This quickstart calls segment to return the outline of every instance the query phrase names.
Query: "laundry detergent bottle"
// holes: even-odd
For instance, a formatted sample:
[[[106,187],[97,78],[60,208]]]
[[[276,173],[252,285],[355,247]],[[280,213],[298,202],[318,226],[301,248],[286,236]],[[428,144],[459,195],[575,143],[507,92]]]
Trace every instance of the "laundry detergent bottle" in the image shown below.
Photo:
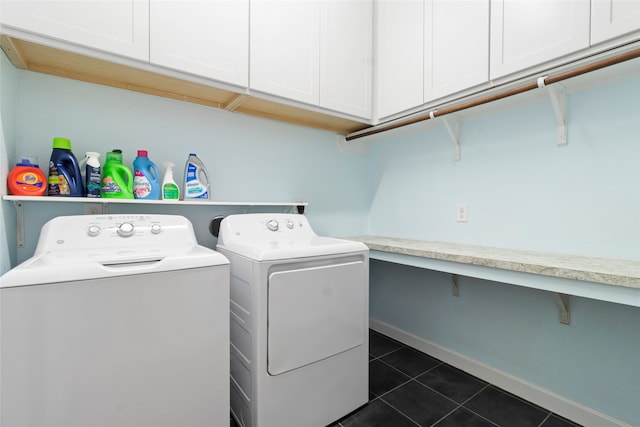
[[[80,197],[84,195],[84,186],[82,182],[82,176],[78,162],[71,150],[71,143],[69,139],[65,138],[53,138],[53,149],[49,165],[48,188],[48,196],[67,196]]]
[[[160,194],[159,171],[157,167],[148,157],[148,152],[145,150],[137,150],[137,156],[133,161],[134,171],[133,190],[134,198],[139,199],[156,200],[160,199]]]
[[[85,185],[86,197],[91,198],[97,198],[101,197],[101,171],[99,159],[101,153],[93,152],[86,152],[85,157],[80,163],[81,171],[83,174],[83,181]]]
[[[202,161],[194,153],[190,153],[189,157],[186,163],[185,169],[184,200],[210,200],[210,185],[207,171]]]
[[[31,196],[44,196],[47,190],[47,178],[43,172],[39,167],[37,157],[35,156],[23,156],[22,158],[10,172],[7,178],[8,189],[10,194],[14,195]]]
[[[102,180],[101,197],[106,198],[134,199],[132,188],[133,184],[133,175],[130,169],[122,163],[122,150],[114,150],[107,153],[105,162],[103,166]]]

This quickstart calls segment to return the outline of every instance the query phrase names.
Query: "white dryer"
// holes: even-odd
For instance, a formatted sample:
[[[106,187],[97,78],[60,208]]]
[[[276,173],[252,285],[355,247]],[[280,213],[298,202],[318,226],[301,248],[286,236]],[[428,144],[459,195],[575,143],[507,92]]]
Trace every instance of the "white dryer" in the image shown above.
[[[368,248],[362,243],[316,236],[305,216],[296,214],[246,214],[228,216],[221,222],[217,247],[231,262],[231,411],[237,422],[244,427],[321,427],[333,422],[368,402]]]
[[[101,427],[220,426],[229,424],[229,263],[223,255],[197,244],[191,223],[185,217],[164,215],[102,215],[57,217],[43,226],[34,256],[0,278],[0,312],[1,426],[42,427]]]

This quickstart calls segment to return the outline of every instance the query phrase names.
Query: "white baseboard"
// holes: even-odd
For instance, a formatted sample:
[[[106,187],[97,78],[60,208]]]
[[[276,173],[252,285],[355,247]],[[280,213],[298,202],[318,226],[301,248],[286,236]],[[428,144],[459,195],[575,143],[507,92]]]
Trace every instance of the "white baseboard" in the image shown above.
[[[560,395],[501,371],[475,360],[378,320],[370,318],[370,328],[449,364],[518,396],[568,419],[587,427],[593,426],[602,427],[633,427],[633,426]]]

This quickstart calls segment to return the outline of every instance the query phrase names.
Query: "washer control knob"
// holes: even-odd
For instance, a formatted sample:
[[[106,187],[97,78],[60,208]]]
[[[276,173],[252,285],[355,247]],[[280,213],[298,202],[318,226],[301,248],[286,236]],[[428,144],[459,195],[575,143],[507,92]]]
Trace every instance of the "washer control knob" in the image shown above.
[[[288,220],[286,225],[289,229],[293,229],[294,227],[294,221],[290,220]]]
[[[88,235],[93,237],[99,235],[101,230],[100,227],[99,227],[95,225],[91,225],[87,230]]]
[[[124,222],[118,226],[117,232],[119,236],[124,237],[129,237],[133,235],[135,230],[135,228],[133,224],[126,222]]]
[[[277,220],[272,219],[272,220],[267,221],[267,228],[271,231],[276,231],[279,229],[279,225]]]
[[[153,224],[151,227],[151,233],[154,234],[159,234],[161,231],[161,225],[159,224]]]

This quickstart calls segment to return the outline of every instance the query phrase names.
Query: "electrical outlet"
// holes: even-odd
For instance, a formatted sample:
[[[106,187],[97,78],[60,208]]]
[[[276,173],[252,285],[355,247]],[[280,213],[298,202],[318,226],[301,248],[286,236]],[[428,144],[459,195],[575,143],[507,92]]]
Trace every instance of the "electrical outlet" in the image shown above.
[[[85,203],[84,206],[84,214],[89,215],[101,215],[103,212],[102,208],[102,204],[98,203]]]
[[[457,204],[456,207],[456,221],[459,222],[464,222],[464,223],[468,222],[468,212],[467,208],[468,208],[466,203],[461,203],[463,204]]]

